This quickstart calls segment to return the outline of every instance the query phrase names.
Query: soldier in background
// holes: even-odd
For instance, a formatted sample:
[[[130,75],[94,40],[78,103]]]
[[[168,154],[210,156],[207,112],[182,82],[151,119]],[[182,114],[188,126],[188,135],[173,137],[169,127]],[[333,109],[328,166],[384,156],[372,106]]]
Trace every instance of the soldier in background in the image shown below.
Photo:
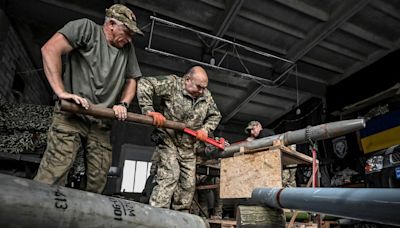
[[[208,83],[208,77],[206,72],[201,66],[196,66],[191,68],[182,78],[175,75],[142,78],[138,84],[138,100],[142,113],[153,117],[155,126],[162,127],[166,119],[185,123],[190,128],[197,131],[197,139],[204,141],[211,132],[215,130],[221,118],[221,115],[210,93],[207,89]],[[154,131],[158,138],[156,150],[159,154],[159,161],[157,165],[156,185],[153,190],[150,199],[150,205],[157,207],[169,208],[172,202],[172,209],[182,211],[188,212],[190,207],[195,189],[195,177],[196,159],[194,149],[196,138],[175,130],[158,128]],[[153,106],[153,94],[161,98],[160,112],[156,112]]]
[[[132,40],[134,33],[144,35],[137,27],[135,16],[131,10],[124,5],[116,4],[106,10],[106,18],[102,27],[87,19],[82,19],[69,22],[48,40],[42,48],[43,64],[46,76],[55,94],[61,99],[70,100],[87,109],[92,104],[101,107],[113,108],[117,119],[122,120],[126,119],[128,106],[134,97],[136,90],[136,80],[141,74],[137,61]],[[112,151],[110,141],[110,122],[106,120],[60,111],[56,104],[53,117],[53,121],[48,133],[47,148],[43,157],[35,180],[43,183],[65,185],[66,176],[73,163],[80,148],[84,149],[86,157],[86,191],[101,193],[105,187],[108,171],[111,165]],[[61,56],[67,54],[65,71],[62,78],[62,65]]]
[[[275,133],[273,130],[269,129],[263,128],[260,122],[258,121],[250,121],[244,131],[248,136],[248,138],[244,141],[252,141],[255,139],[257,139],[270,136],[275,135]]]

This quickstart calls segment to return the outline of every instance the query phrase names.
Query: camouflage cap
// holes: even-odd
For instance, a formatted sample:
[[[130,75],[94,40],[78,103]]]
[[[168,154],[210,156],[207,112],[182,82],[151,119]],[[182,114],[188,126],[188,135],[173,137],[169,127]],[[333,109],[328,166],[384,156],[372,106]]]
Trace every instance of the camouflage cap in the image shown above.
[[[133,12],[127,7],[121,4],[115,4],[110,7],[111,8],[106,9],[106,16],[117,20],[121,22],[128,28],[132,31],[138,34],[143,36],[144,34],[143,33],[137,26],[136,18]]]
[[[254,126],[260,125],[262,124],[258,121],[250,121],[244,131],[245,131],[246,134],[250,134],[249,133]]]

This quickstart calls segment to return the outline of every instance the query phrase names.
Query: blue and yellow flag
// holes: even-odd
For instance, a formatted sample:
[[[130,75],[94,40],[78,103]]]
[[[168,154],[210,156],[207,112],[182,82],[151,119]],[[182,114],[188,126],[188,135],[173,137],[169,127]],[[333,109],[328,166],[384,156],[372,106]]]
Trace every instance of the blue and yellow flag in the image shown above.
[[[393,111],[380,116],[375,117],[371,119],[367,122],[366,127],[360,131],[361,141],[364,153],[368,153],[387,148],[396,144],[400,144],[400,110],[396,110],[398,111]]]

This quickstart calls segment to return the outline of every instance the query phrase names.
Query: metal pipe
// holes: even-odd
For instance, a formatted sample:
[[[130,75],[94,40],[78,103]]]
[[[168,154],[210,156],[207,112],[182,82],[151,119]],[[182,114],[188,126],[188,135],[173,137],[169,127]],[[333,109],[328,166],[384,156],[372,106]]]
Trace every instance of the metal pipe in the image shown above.
[[[156,21],[152,20],[151,25],[150,34],[147,48],[149,48],[150,50],[152,41],[154,26],[155,22]]]
[[[210,34],[195,30],[195,29],[171,22],[157,17],[151,16],[150,17],[151,20],[160,22],[169,25],[179,28],[187,30],[216,40],[231,44],[231,45],[235,45],[251,52],[267,57],[275,58],[288,63],[294,64],[294,62],[277,56],[264,52],[237,43],[221,38],[217,36],[211,35]]]
[[[298,144],[307,142],[309,139],[314,140],[326,139],[342,135],[361,129],[365,127],[365,119],[353,119],[351,120],[347,120],[328,123],[294,131],[289,131],[282,134],[275,135],[259,139],[249,142],[245,142],[231,145],[225,148],[226,149],[217,156],[220,157],[226,157],[233,156],[234,153],[239,152],[241,147],[248,149],[255,149],[274,145],[273,144],[273,141],[277,140],[281,140],[284,145]]]
[[[143,227],[147,228],[152,227],[194,227],[203,228],[209,226],[199,217],[191,214],[165,209],[152,207],[147,205],[127,200],[72,189],[58,186],[51,186],[30,180],[2,174],[0,174],[0,227],[41,228],[60,228],[69,227],[73,228],[100,227],[108,228]]]
[[[365,188],[285,188],[281,189],[277,188],[255,188],[252,193],[252,200],[259,202],[268,206],[276,208],[281,208],[294,209],[327,214],[347,218],[393,225],[400,225],[400,218],[399,214],[400,208],[400,195],[398,189],[379,188],[373,188],[369,189]]]
[[[65,100],[61,100],[60,104],[61,110],[70,112],[74,113],[78,113],[92,116],[100,118],[104,118],[115,119],[114,111],[110,108],[104,108],[93,105],[90,105],[89,109],[85,109],[78,105],[71,102]],[[126,121],[136,122],[151,125],[153,125],[153,118],[149,116],[128,112]],[[164,128],[168,128],[183,131],[187,126],[183,123],[166,120],[163,126]]]
[[[245,73],[233,70],[226,68],[221,67],[216,65],[212,65],[208,63],[203,62],[189,58],[162,51],[151,48],[145,48],[145,50],[150,52],[171,57],[177,58],[188,61],[193,62],[193,63],[207,66],[211,68],[216,68],[214,69],[222,70],[236,74],[242,77],[249,78],[256,81],[264,82],[266,86],[267,85],[273,85],[271,80],[252,75]]]

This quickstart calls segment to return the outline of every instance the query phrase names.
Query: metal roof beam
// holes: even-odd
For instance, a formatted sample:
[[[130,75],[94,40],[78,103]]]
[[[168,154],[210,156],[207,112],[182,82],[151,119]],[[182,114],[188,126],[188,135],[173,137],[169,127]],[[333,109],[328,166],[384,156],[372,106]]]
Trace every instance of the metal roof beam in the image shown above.
[[[94,11],[88,8],[83,8],[77,4],[73,4],[65,2],[66,1],[48,0],[40,0],[41,2],[59,7],[59,8],[63,8],[88,16],[86,15],[96,18],[103,18],[105,17],[104,13],[100,13],[96,11]]]
[[[278,21],[266,17],[261,15],[259,15],[249,10],[243,9],[242,9],[240,13],[238,13],[241,17],[271,28],[296,37],[299,38],[303,38],[305,37],[305,33],[293,27],[291,27]],[[215,1],[205,0],[200,0],[203,2],[214,7],[218,8],[223,9],[223,6],[219,3]],[[278,52],[281,53],[285,53],[283,52]]]
[[[229,0],[228,3],[227,7],[225,9],[223,18],[221,22],[214,27],[213,33],[215,36],[222,37],[226,32],[230,26],[236,16],[240,10],[243,4],[244,0],[233,0],[235,1]],[[215,39],[213,39],[208,50],[212,50],[218,45],[219,41]]]
[[[394,6],[387,3],[383,1],[372,1],[370,5],[384,13],[397,19],[398,20],[400,20],[400,14],[399,10],[394,7]]]
[[[301,60],[301,61],[320,67],[326,69],[335,73],[338,73],[343,74],[344,72],[344,70],[338,67],[332,65],[325,62],[321,61],[311,58],[304,56]]]
[[[275,0],[275,1],[280,3],[281,4],[289,7],[305,14],[318,19],[321,21],[328,21],[329,17],[329,14],[322,10],[318,8],[311,6],[307,4],[302,1],[294,0]]]
[[[247,19],[262,25],[265,26],[269,27],[275,30],[285,33],[289,35],[294,36],[297,38],[304,39],[306,35],[304,32],[296,28],[290,26],[278,21],[271,18],[266,17],[262,15],[257,14],[254,12],[247,10],[243,10],[240,14],[240,16]]]
[[[382,58],[386,55],[394,51],[400,47],[400,40],[399,38],[395,44],[394,44],[390,50],[388,50],[382,49],[368,56],[368,61],[364,62],[360,62],[356,64],[355,64],[343,74],[343,76],[339,78],[337,78],[331,81],[330,84],[335,84],[342,80],[343,80],[351,75],[356,72],[360,70],[377,61]]]
[[[360,38],[368,41],[374,44],[376,44],[384,48],[389,49],[393,46],[392,42],[374,33],[372,33],[352,23],[345,23],[341,28],[342,30],[347,32]]]
[[[264,86],[254,82],[251,84],[253,84],[248,91],[247,95],[243,96],[243,98],[236,103],[236,104],[232,106],[234,108],[230,111],[229,111],[227,115],[225,115],[221,121],[222,124],[225,124],[232,118],[248,103],[256,96],[257,96],[259,92],[263,89]]]
[[[369,0],[347,0],[338,6],[333,12],[330,17],[328,21],[323,23],[319,23],[313,30],[309,32],[307,37],[305,39],[298,43],[288,50],[287,58],[293,61],[297,61],[298,60],[307,54],[310,50],[316,46],[329,35],[344,24],[346,21],[362,9],[366,5],[368,4]],[[285,64],[280,68],[280,72],[287,68],[290,64]]]
[[[184,14],[189,14],[191,11],[179,13],[174,12],[164,8],[161,5],[153,4],[149,1],[126,0],[127,3],[136,6],[140,7],[151,12],[156,12],[157,14],[165,16],[190,24],[190,26],[196,26],[196,27],[211,31],[213,29],[211,25],[207,25],[191,18],[190,16]]]
[[[333,51],[339,54],[341,54],[351,58],[355,60],[362,61],[367,61],[367,58],[364,56],[356,52],[339,45],[331,43],[331,42],[322,41],[319,45],[322,47],[331,51]]]

